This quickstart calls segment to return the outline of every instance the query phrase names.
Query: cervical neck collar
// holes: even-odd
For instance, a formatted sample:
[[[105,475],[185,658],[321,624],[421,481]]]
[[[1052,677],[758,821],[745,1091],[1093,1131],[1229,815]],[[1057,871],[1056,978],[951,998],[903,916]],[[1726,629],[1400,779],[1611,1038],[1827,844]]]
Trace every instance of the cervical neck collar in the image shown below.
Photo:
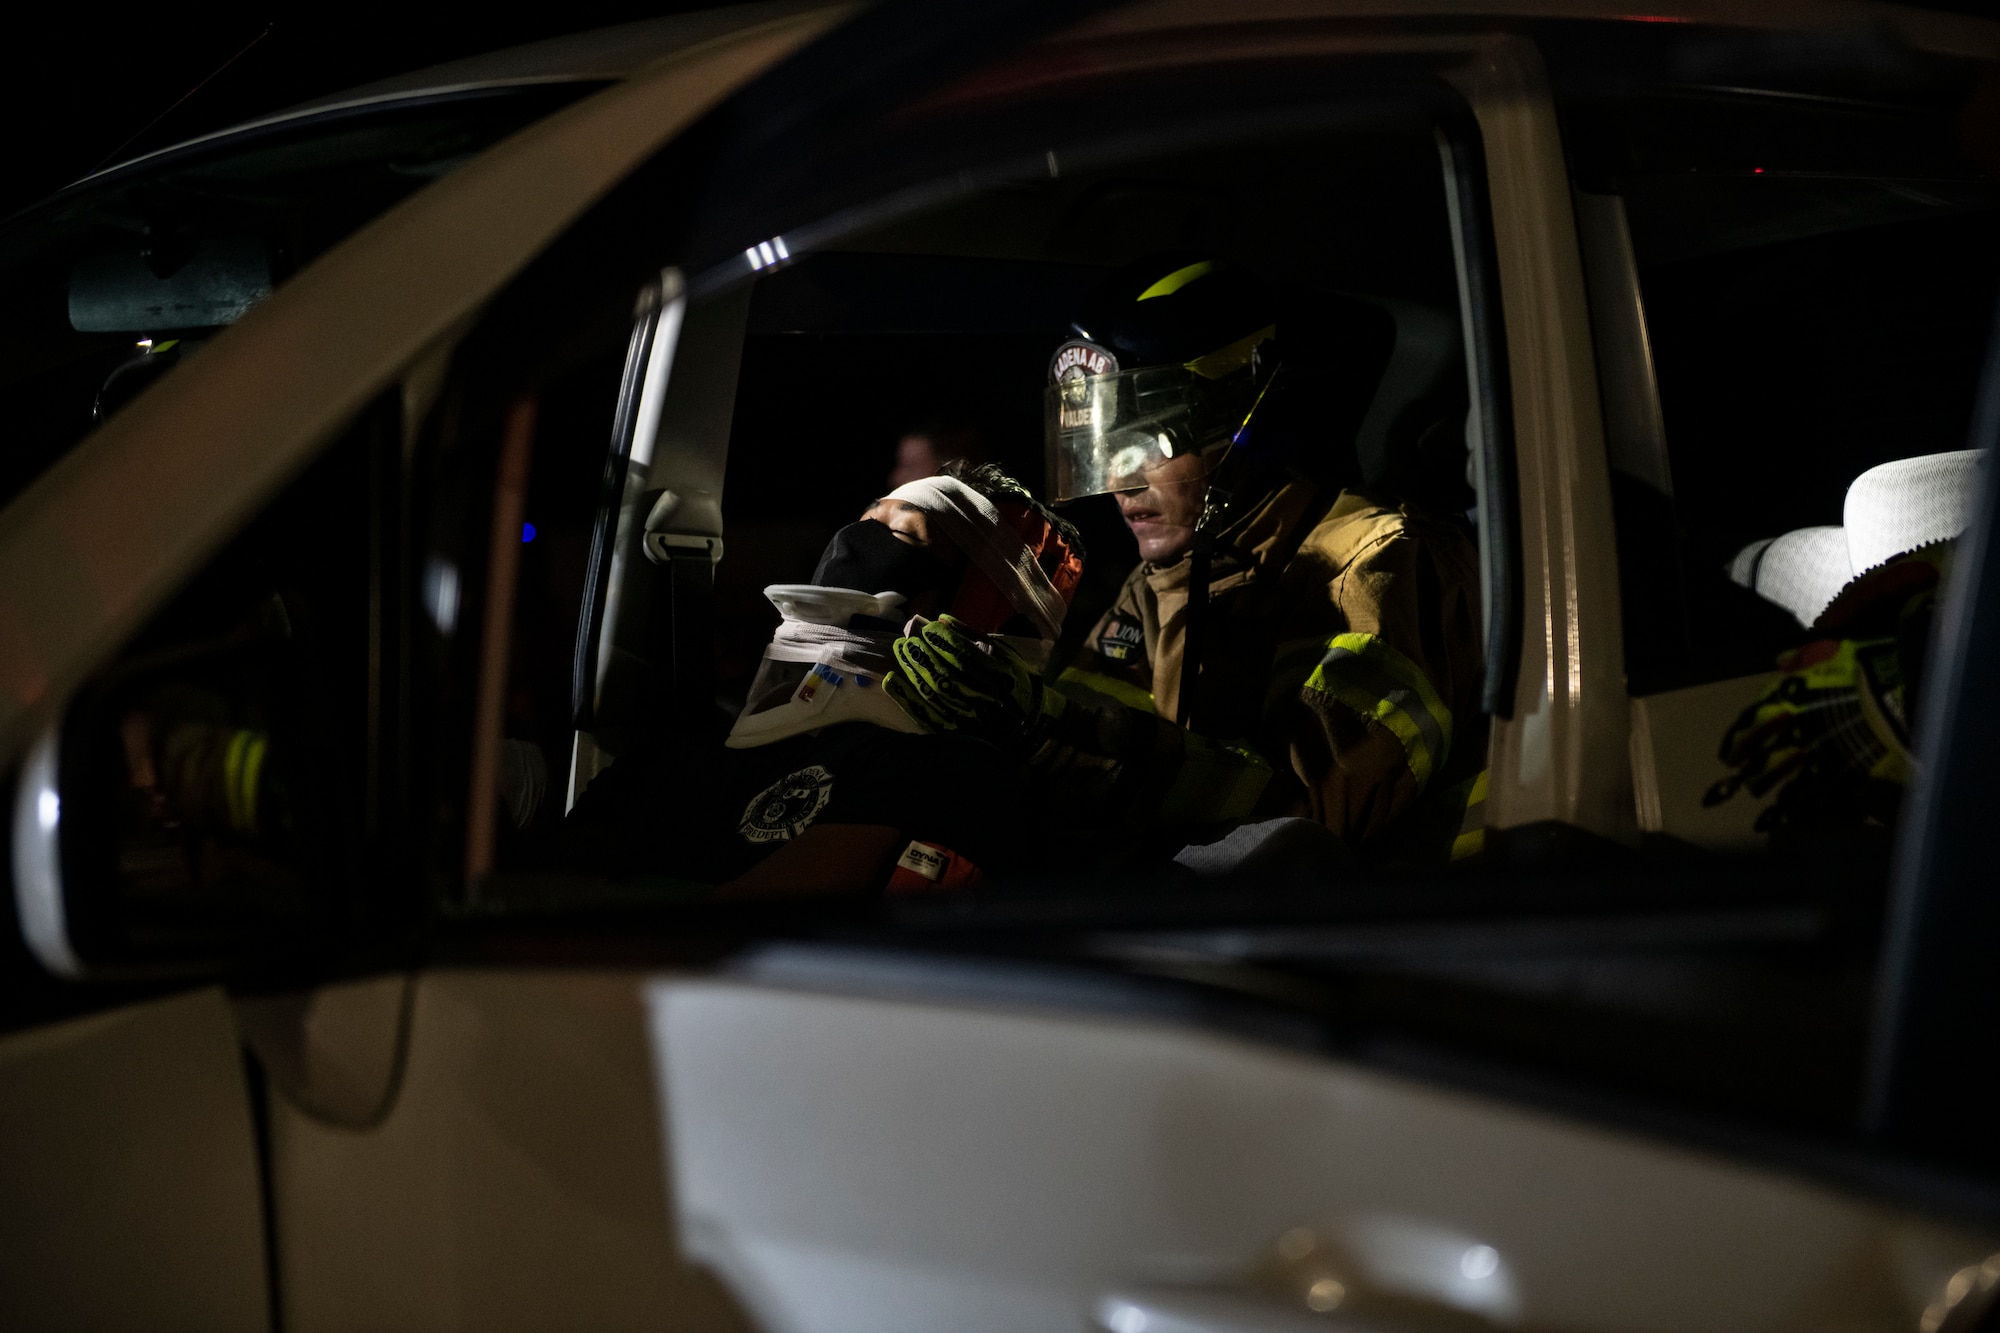
[[[903,595],[894,591],[875,594],[813,585],[771,585],[764,592],[784,618],[765,652],[744,711],[737,719],[725,743],[729,748],[752,748],[843,721],[866,721],[896,731],[917,732],[924,730],[881,691],[881,677],[891,666],[890,646],[900,632]],[[790,693],[774,704],[770,697],[790,683]]]

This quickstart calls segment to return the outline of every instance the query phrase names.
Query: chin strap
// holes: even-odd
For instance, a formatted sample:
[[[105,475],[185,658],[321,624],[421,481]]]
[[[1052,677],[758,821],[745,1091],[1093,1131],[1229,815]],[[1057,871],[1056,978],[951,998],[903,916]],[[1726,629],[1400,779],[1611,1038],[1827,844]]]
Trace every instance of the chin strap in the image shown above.
[[[1217,534],[1232,507],[1235,486],[1234,463],[1249,434],[1255,417],[1283,373],[1282,362],[1273,368],[1246,415],[1229,439],[1228,446],[1210,476],[1201,515],[1194,528],[1190,558],[1188,605],[1183,643],[1183,657],[1175,719],[1183,729],[1196,730],[1197,685],[1206,650],[1209,590]]]
[[[1183,658],[1176,708],[1176,720],[1184,729],[1195,729],[1196,684],[1204,658],[1209,604],[1209,592],[1218,516],[1228,505],[1231,496],[1211,482],[1202,515],[1195,528],[1190,558],[1188,603],[1183,641]],[[1224,468],[1219,466],[1216,475],[1220,476]]]

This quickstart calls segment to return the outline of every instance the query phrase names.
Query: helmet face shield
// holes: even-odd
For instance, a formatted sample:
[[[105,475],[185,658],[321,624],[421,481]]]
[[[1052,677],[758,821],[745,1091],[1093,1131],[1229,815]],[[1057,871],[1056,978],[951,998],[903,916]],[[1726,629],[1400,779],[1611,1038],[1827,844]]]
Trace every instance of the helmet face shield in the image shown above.
[[[1194,450],[1197,391],[1194,374],[1182,367],[1170,366],[1091,374],[1073,364],[1045,392],[1045,438],[1050,499],[1058,503],[1097,494],[1140,489],[1149,484],[1150,474],[1171,459]]]

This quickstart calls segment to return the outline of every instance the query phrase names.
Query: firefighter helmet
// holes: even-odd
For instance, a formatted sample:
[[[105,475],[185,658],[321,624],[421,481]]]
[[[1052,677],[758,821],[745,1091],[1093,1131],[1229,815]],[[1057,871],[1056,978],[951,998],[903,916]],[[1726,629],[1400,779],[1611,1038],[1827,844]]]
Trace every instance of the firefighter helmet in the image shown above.
[[[1100,493],[1143,488],[1149,471],[1169,459],[1191,453],[1215,454],[1246,442],[1252,419],[1278,371],[1277,301],[1253,275],[1224,261],[1192,255],[1174,255],[1138,262],[1113,275],[1070,327],[1073,336],[1053,354],[1045,398],[1045,431],[1050,499],[1060,502]]]

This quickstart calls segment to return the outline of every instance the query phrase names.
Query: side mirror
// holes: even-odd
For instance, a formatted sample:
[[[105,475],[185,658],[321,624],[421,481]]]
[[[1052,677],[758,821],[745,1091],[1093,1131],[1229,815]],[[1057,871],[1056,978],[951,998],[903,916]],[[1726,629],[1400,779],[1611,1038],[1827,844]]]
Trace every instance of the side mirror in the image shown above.
[[[131,656],[84,689],[24,762],[12,827],[16,905],[25,939],[39,960],[56,974],[78,978],[200,974],[296,950],[324,933],[342,871],[329,818],[330,743],[317,698],[312,661],[294,634],[283,598],[273,595],[244,623],[204,641],[154,647]]]

